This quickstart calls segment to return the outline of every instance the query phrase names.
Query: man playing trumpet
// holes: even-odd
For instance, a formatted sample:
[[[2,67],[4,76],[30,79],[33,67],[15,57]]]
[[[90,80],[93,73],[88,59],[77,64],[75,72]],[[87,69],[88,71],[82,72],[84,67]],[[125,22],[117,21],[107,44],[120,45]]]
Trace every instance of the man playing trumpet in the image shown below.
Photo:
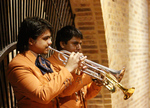
[[[73,80],[72,72],[79,66],[83,69],[84,69],[83,65],[79,64],[86,58],[80,59],[79,58],[84,55],[80,53],[73,53],[71,54],[65,67],[54,65],[53,65],[47,60],[41,57],[41,54],[47,54],[49,49],[49,47],[52,43],[51,38],[52,28],[50,23],[46,20],[36,17],[32,17],[30,18],[26,18],[21,24],[18,35],[17,47],[17,51],[20,53],[16,55],[9,64],[8,70],[6,74],[7,78],[11,84],[13,88],[14,93],[17,100],[17,107],[22,108],[58,108],[56,99],[55,101],[55,97],[57,96],[69,85],[70,85]]]
[[[91,76],[88,75],[84,73],[83,74],[81,70],[80,72],[80,65],[79,68],[75,70],[74,69],[75,73],[72,74],[74,78],[74,80],[71,85],[70,85],[58,96],[60,108],[86,108],[87,106],[87,100],[92,98],[96,96],[98,94],[102,87],[102,83],[100,81],[99,83],[93,82]],[[81,32],[79,30],[72,26],[65,26],[57,32],[56,43],[57,50],[62,51],[62,50],[66,50],[70,52],[76,52],[74,53],[81,52],[81,46],[83,37]],[[52,64],[56,64],[61,66],[65,66],[65,65],[60,59],[60,58],[65,61],[65,58],[57,52],[53,52],[55,53],[49,58],[48,59]]]

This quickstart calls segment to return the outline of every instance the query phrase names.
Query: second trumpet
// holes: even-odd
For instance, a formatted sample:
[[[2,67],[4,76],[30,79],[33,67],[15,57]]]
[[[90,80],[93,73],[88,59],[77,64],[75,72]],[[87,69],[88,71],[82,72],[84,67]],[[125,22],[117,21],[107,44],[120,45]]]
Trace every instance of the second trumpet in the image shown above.
[[[124,100],[126,100],[131,97],[132,93],[133,94],[135,90],[135,88],[133,87],[129,89],[125,88],[121,83],[119,83],[121,80],[124,74],[125,70],[125,68],[124,68],[121,70],[117,71],[104,66],[87,59],[85,59],[85,64],[88,68],[87,69],[82,71],[83,72],[86,74],[87,74],[93,77],[93,78],[102,82],[103,86],[107,88],[110,92],[114,93],[116,91],[116,87],[117,87],[122,90],[122,91],[124,94]],[[63,52],[57,50],[49,46],[50,49],[59,53],[60,54],[62,54],[65,59],[66,60],[62,60],[60,56],[58,57],[60,61],[61,60],[64,63],[66,63],[71,53],[67,51],[64,50]]]

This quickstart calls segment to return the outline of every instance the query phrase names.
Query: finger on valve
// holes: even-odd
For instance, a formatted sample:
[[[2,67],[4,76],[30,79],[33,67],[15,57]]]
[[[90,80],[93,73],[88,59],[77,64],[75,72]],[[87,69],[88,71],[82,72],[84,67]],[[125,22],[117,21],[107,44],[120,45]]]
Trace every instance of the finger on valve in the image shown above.
[[[79,60],[77,60],[75,55],[77,55],[73,52],[72,52],[67,62],[65,67],[71,72],[73,72],[77,67],[78,69],[78,64]]]
[[[80,69],[76,69],[75,72],[76,75],[82,75],[82,73]]]
[[[84,57],[80,59],[80,63],[79,66],[81,70],[83,70],[87,69],[86,63],[85,62],[85,58],[86,60],[87,56],[84,56]]]

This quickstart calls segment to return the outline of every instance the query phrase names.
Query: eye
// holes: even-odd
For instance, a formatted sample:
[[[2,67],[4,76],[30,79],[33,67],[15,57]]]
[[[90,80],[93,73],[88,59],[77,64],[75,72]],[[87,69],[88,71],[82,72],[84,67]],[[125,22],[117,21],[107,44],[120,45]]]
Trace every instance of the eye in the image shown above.
[[[80,44],[77,42],[72,43],[75,45],[76,45]]]
[[[52,40],[52,37],[49,38]]]
[[[48,38],[49,37],[44,37],[43,40],[47,40]]]
[[[46,36],[48,37],[44,37],[43,40],[46,40],[51,39],[52,41],[52,37]]]

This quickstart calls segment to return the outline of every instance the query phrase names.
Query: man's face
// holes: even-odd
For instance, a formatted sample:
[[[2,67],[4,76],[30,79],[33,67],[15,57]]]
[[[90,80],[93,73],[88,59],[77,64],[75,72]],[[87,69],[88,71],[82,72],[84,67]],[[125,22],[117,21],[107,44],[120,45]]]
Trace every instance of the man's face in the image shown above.
[[[68,43],[63,45],[63,50],[66,50],[72,52],[81,52],[81,49],[82,39],[75,37],[72,38],[72,39],[67,42]]]
[[[44,33],[39,36],[38,36],[36,40],[32,40],[31,44],[29,41],[29,49],[38,54],[47,54],[49,49],[48,46],[50,46],[52,43],[51,38],[51,34],[49,30],[46,30]]]

